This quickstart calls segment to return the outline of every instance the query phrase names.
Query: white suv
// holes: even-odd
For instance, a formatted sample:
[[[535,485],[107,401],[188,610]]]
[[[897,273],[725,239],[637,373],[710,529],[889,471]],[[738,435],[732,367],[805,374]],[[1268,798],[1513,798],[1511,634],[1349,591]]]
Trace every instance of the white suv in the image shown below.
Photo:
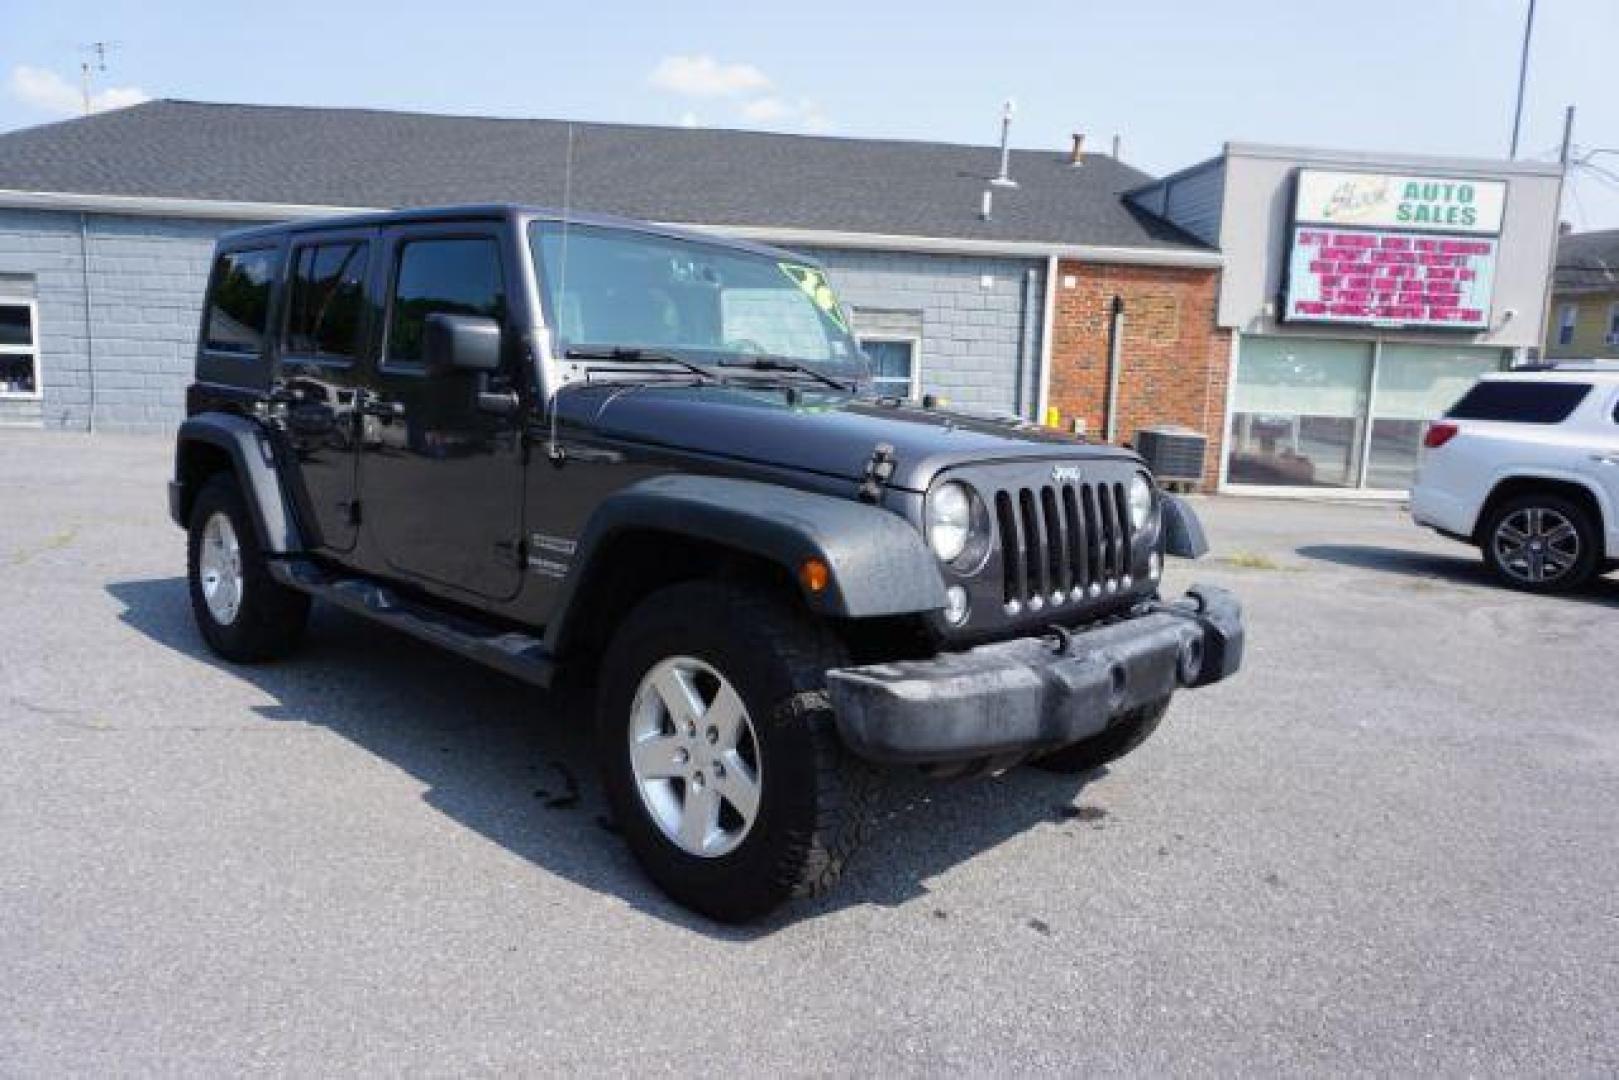
[[[1416,522],[1480,548],[1487,565],[1509,586],[1548,593],[1576,588],[1619,563],[1619,367],[1562,364],[1543,369],[1528,369],[1485,375],[1425,434],[1411,493],[1411,513]]]

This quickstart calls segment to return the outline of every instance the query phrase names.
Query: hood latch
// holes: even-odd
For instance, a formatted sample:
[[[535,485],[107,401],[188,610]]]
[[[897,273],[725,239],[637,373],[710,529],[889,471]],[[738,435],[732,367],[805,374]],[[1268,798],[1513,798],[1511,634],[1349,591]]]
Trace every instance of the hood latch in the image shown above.
[[[875,446],[871,456],[866,463],[864,475],[858,491],[858,496],[861,501],[869,503],[879,502],[886,484],[893,474],[895,467],[895,453],[892,444],[880,443]]]

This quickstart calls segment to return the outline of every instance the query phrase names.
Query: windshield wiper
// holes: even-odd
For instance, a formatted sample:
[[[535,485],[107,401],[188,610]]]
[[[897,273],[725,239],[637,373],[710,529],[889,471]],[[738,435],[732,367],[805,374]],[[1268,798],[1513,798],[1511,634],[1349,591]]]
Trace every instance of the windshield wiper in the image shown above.
[[[853,392],[854,386],[843,382],[811,366],[789,358],[771,355],[741,356],[718,361],[716,366],[734,368],[744,368],[761,371],[793,372],[805,374],[833,388],[846,392]]]
[[[582,360],[606,360],[636,363],[662,363],[676,365],[702,377],[717,380],[715,373],[708,368],[698,363],[667,352],[636,347],[612,346],[577,346],[567,348],[564,352],[564,358]]]

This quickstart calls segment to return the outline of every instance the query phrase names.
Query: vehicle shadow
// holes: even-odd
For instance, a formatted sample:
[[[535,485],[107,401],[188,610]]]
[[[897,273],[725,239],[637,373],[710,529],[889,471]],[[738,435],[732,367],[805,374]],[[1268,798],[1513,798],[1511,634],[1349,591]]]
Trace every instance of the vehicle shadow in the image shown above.
[[[1348,544],[1312,544],[1294,549],[1300,557],[1328,562],[1357,569],[1442,580],[1454,584],[1479,587],[1504,592],[1508,591],[1484,565],[1476,553],[1461,547],[1455,555],[1376,545]],[[1597,577],[1582,590],[1558,595],[1558,599],[1619,607],[1619,581],[1612,576]]]
[[[892,772],[872,837],[837,890],[824,899],[794,902],[760,924],[741,928],[718,925],[671,902],[642,875],[610,822],[590,745],[588,697],[581,693],[546,693],[401,634],[325,605],[316,605],[307,642],[295,656],[274,665],[228,665],[210,653],[192,622],[184,577],[114,582],[107,590],[122,606],[121,621],[153,641],[251,683],[275,702],[254,708],[268,722],[320,725],[425,783],[424,798],[434,809],[550,873],[618,898],[642,911],[717,940],[748,941],[799,920],[857,905],[897,906],[926,896],[928,879],[1034,826],[1074,829],[1088,816],[1075,800],[1090,777],[1061,777],[1021,768],[998,778],[933,783],[911,772]]]

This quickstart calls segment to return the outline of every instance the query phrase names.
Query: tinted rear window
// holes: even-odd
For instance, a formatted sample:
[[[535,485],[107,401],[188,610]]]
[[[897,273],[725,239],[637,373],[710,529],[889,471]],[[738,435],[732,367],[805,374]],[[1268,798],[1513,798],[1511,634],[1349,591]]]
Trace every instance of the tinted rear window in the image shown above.
[[[1474,385],[1447,413],[1448,418],[1538,424],[1555,424],[1564,421],[1592,390],[1590,384],[1562,382],[1483,381]]]
[[[216,261],[212,277],[212,289],[205,345],[207,350],[253,356],[262,351],[274,274],[275,252],[270,249],[223,253]]]

